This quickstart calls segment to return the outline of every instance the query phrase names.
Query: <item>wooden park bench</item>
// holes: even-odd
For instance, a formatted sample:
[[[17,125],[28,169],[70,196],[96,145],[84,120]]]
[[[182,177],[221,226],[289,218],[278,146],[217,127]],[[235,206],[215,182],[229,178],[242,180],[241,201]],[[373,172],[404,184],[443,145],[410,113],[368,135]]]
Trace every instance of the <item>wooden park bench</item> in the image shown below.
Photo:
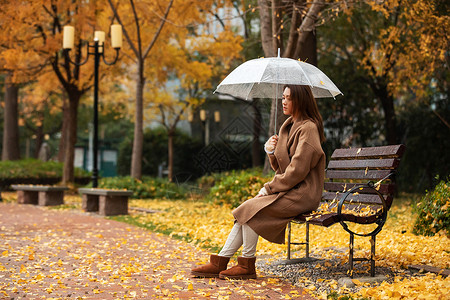
[[[82,196],[82,209],[87,212],[97,212],[101,215],[107,216],[128,214],[128,199],[133,193],[132,191],[124,190],[116,190],[93,188],[81,188],[77,190]]]
[[[51,186],[29,185],[12,185],[11,187],[17,191],[18,199],[18,204],[37,204],[43,206],[60,205],[64,203],[64,191],[69,189],[65,186]]]
[[[328,227],[339,222],[350,235],[349,252],[349,275],[353,276],[353,261],[370,261],[370,276],[375,277],[375,248],[376,236],[382,229],[386,221],[388,211],[392,204],[396,188],[395,175],[401,158],[405,150],[405,145],[393,145],[389,146],[346,149],[336,149],[333,153],[326,169],[326,179],[320,207],[316,211],[299,215],[288,224],[287,260],[282,263],[288,264],[314,260],[309,255],[309,224]],[[354,258],[354,235],[363,236],[370,236],[371,242],[371,254],[369,258]],[[291,223],[306,223],[306,238],[304,242],[291,242]],[[291,259],[291,246],[300,244],[306,245],[306,257],[298,259]],[[347,226],[349,222],[361,224],[374,224],[370,231],[362,233],[354,232]]]

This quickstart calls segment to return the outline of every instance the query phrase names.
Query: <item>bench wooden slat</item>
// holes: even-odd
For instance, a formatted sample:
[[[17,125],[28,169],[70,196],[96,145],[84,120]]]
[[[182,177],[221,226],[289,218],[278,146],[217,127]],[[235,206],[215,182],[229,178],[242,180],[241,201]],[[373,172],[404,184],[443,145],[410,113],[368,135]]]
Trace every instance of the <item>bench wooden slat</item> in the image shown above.
[[[366,217],[371,215],[375,215],[382,210],[382,205],[377,205],[355,204],[348,204],[348,203],[343,205],[343,209],[342,214],[350,214],[357,215],[362,217]],[[328,207],[325,206],[326,209],[324,210],[319,209],[313,213],[309,213],[313,215],[316,213],[322,214],[333,213],[337,212],[338,204],[336,203],[330,203]],[[348,210],[352,210],[352,213],[348,212]]]
[[[381,179],[385,177],[391,173],[391,170],[327,170],[326,173],[326,178],[331,179],[351,179],[372,180],[377,180]]]
[[[349,190],[355,186],[361,184],[359,183],[355,183],[335,182],[325,182],[324,187],[325,190],[331,192],[344,191]],[[392,194],[394,193],[396,189],[396,185],[391,183],[392,184],[381,184],[379,189],[378,190],[381,194],[385,195],[386,194]],[[361,193],[365,193],[365,194],[369,193],[373,194],[377,193],[371,188],[365,187],[361,191]]]
[[[365,209],[366,207],[370,207],[373,211],[377,211],[380,208],[382,208],[382,204],[374,204],[354,203],[345,203],[344,205],[345,209],[348,209],[353,210],[356,212],[358,212]],[[326,211],[337,211],[338,201],[336,202],[331,202],[323,201],[322,203],[321,201],[319,208],[316,210],[322,213]],[[321,210],[322,205],[328,205],[326,210]]]
[[[339,218],[337,213],[333,212],[327,212],[327,213],[315,215],[306,215],[304,214],[299,216],[292,220],[292,222],[301,224],[307,222],[314,225],[318,225],[328,227],[334,224],[339,222]],[[372,224],[377,220],[378,216],[376,214],[368,216],[358,216],[351,214],[342,214],[343,221],[347,222],[351,222],[361,224]]]
[[[326,213],[328,214],[318,215],[311,215],[305,214],[298,216],[294,219],[293,220],[294,223],[304,223],[308,220],[308,223],[328,227],[338,222],[337,217],[337,213]]]
[[[402,156],[405,150],[405,145],[391,145],[389,146],[372,147],[360,148],[340,149],[336,149],[332,154],[331,159],[345,159],[352,158],[350,159],[356,158],[360,159],[361,158],[376,158],[385,156],[398,157]]]
[[[355,195],[353,194],[349,195],[346,200],[346,202],[352,202],[368,204],[381,204],[381,200],[377,194],[362,194],[360,193]],[[334,200],[339,202],[344,193],[343,193],[324,192],[322,195],[322,199],[328,201],[332,201]],[[392,200],[392,196],[384,196],[386,202],[387,201],[388,202]]]
[[[352,160],[331,160],[328,165],[328,169],[367,169],[365,168],[374,169],[393,169],[398,167],[399,163],[399,159],[393,158],[387,159],[374,159]]]
[[[342,214],[343,221],[346,221],[361,224],[371,224],[375,222],[378,218],[378,216],[374,214],[375,215],[365,216],[357,216],[349,214]]]

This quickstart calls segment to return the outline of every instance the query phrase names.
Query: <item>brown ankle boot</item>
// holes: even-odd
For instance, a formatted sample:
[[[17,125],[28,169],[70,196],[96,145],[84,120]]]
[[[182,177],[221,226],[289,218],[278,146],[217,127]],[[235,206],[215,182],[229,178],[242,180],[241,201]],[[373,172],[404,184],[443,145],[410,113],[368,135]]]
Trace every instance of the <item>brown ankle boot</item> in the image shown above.
[[[211,255],[210,258],[210,263],[201,266],[193,269],[191,271],[191,275],[193,275],[199,277],[219,277],[219,273],[222,271],[227,269],[227,266],[230,259],[229,257],[225,257],[216,255]]]
[[[221,279],[256,279],[256,275],[255,266],[256,257],[249,258],[243,257],[238,257],[238,265],[235,266],[227,270],[220,272],[219,277]]]

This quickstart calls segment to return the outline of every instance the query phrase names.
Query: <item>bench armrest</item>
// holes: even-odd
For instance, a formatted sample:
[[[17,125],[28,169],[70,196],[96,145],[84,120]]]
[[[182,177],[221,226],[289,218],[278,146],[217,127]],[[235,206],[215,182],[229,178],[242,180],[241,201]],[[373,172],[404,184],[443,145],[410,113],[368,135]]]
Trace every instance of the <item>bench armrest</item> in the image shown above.
[[[337,213],[338,213],[339,223],[342,225],[343,229],[352,234],[360,236],[374,236],[378,234],[382,229],[386,221],[388,208],[385,200],[383,196],[375,187],[374,183],[371,181],[366,184],[363,184],[355,186],[343,194],[338,204]],[[382,212],[378,219],[374,222],[378,224],[378,225],[374,230],[368,233],[358,233],[354,232],[348,228],[348,226],[343,219],[342,212],[342,208],[347,197],[352,194],[361,188],[369,188],[375,191],[375,192],[379,197],[381,201],[382,208]]]

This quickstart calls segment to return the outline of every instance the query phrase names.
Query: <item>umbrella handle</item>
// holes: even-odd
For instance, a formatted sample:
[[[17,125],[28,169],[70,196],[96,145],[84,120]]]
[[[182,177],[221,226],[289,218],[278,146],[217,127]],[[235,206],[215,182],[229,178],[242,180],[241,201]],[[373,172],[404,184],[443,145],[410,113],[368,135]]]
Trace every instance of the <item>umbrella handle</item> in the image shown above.
[[[277,102],[278,96],[278,81],[276,85],[275,103],[275,116],[274,133],[276,136],[277,132],[277,118],[278,112],[277,113],[278,104],[278,100]],[[278,50],[277,57],[280,58],[280,48],[278,48]],[[278,73],[277,74],[278,76]]]

